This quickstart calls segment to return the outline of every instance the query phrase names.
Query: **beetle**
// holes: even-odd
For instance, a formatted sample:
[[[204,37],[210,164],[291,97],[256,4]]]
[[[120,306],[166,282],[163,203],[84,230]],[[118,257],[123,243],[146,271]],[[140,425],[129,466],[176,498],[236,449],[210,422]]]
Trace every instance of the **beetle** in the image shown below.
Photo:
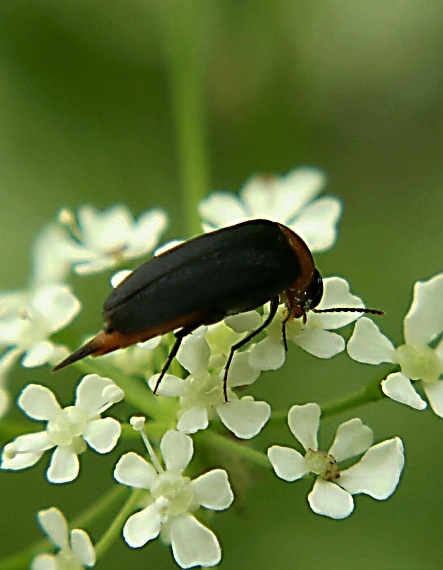
[[[102,315],[105,325],[101,332],[58,364],[52,371],[56,371],[89,355],[99,356],[175,330],[176,339],[157,380],[155,394],[184,338],[201,325],[210,325],[220,321],[227,316],[245,312],[270,302],[270,311],[263,323],[257,328],[231,347],[223,376],[223,394],[226,402],[228,372],[234,354],[268,326],[275,317],[280,301],[286,305],[287,311],[282,323],[282,333],[286,351],[287,347],[285,328],[291,318],[302,318],[305,323],[308,311],[320,312],[351,311],[379,314],[384,312],[372,309],[348,308],[316,309],[323,295],[323,281],[307,245],[293,230],[280,223],[264,219],[249,220],[196,237],[164,252],[140,265],[113,290],[105,300]]]

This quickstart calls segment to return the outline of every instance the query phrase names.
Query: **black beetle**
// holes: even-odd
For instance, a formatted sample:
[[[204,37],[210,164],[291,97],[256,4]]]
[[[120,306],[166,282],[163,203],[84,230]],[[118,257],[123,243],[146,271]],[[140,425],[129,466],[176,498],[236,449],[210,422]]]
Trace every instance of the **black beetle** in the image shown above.
[[[202,235],[181,244],[149,260],[138,267],[114,289],[104,302],[103,318],[106,324],[102,331],[56,366],[55,371],[89,355],[97,356],[147,340],[174,330],[176,339],[157,381],[154,394],[184,338],[200,326],[213,324],[228,316],[254,309],[270,301],[270,312],[262,324],[232,347],[225,368],[223,383],[224,398],[227,402],[227,375],[234,353],[267,327],[275,316],[280,300],[286,304],[287,314],[282,324],[282,333],[286,348],[285,325],[290,318],[302,318],[305,323],[307,312],[351,311],[384,314],[376,309],[336,308],[319,311],[315,309],[323,295],[323,280],[315,266],[311,252],[303,240],[284,224],[262,219],[243,222]]]

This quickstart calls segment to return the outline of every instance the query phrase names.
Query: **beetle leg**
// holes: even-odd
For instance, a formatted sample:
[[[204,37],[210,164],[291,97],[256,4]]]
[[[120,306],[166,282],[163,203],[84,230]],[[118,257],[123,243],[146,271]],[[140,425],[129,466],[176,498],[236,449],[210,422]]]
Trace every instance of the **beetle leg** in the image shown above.
[[[270,312],[263,324],[254,331],[249,334],[240,341],[232,346],[230,350],[229,356],[225,367],[223,379],[223,389],[224,401],[228,403],[227,390],[227,386],[228,372],[235,352],[240,348],[247,344],[251,340],[258,334],[266,328],[267,328],[274,318],[276,314],[278,308],[279,302],[279,297],[277,296],[271,300]]]
[[[157,380],[153,393],[156,395],[157,390],[172,361],[176,355],[182,342],[184,338],[201,325],[197,324],[198,325],[190,325],[181,329],[175,333],[176,339],[170,351],[163,367]]]

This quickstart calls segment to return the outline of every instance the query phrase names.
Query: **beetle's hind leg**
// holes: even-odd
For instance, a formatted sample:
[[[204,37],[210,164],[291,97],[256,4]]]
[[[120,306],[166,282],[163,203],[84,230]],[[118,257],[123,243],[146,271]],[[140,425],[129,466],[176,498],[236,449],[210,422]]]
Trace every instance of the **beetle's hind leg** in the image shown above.
[[[192,332],[201,325],[197,324],[198,325],[191,325],[178,330],[175,334],[176,339],[170,351],[163,367],[157,380],[153,393],[157,396],[157,390],[162,380],[170,366],[172,361],[176,355],[184,338]]]
[[[253,331],[245,337],[240,341],[232,346],[230,350],[229,356],[225,367],[223,379],[223,391],[224,401],[228,402],[227,392],[227,388],[228,372],[234,355],[236,351],[245,345],[257,335],[266,328],[267,328],[274,318],[276,314],[278,308],[279,302],[279,296],[272,298],[269,314],[264,322],[257,329]]]

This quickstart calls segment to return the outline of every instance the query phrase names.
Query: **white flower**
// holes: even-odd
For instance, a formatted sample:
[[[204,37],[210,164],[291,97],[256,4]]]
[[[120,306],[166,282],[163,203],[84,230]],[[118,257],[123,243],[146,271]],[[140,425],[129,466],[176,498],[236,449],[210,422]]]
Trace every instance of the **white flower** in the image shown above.
[[[256,218],[265,218],[285,224],[301,236],[313,252],[324,251],[332,247],[336,239],[336,226],[342,210],[340,201],[332,196],[316,198],[322,191],[326,181],[324,173],[320,169],[309,167],[299,167],[280,177],[269,175],[260,175],[250,178],[240,191],[240,197],[228,192],[216,192],[200,203],[199,210],[204,222],[203,226],[206,231],[222,226],[234,224],[247,219]]]
[[[5,352],[0,358],[0,418],[4,416],[8,410],[10,406],[10,395],[5,385],[9,371],[15,363],[20,355],[20,351],[17,349],[12,349]]]
[[[233,501],[233,494],[229,484],[226,471],[219,469],[212,470],[192,481],[183,474],[193,455],[193,445],[191,437],[176,431],[167,431],[161,440],[160,447],[165,466],[164,470],[152,452],[153,465],[132,451],[122,456],[115,468],[114,476],[118,482],[131,487],[148,490],[142,509],[128,518],[123,529],[123,536],[129,546],[135,548],[141,547],[161,534],[161,539],[172,546],[173,555],[178,565],[183,568],[198,566],[208,567],[217,565],[221,558],[221,549],[215,534],[195,518],[193,514],[201,506],[215,511],[227,509]]]
[[[361,313],[348,312],[326,313],[315,313],[311,311],[307,313],[307,320],[304,325],[302,319],[291,319],[286,325],[286,338],[313,355],[324,359],[329,358],[343,351],[345,347],[345,341],[339,334],[330,331],[344,327],[359,318]],[[285,310],[282,306],[273,321],[266,330],[266,337],[255,345],[251,350],[250,359],[250,364],[259,370],[272,370],[280,368],[285,360],[285,349],[282,337],[282,318]],[[317,309],[325,309],[333,307],[364,307],[360,298],[351,294],[348,283],[343,279],[338,277],[328,277],[323,280],[324,292],[322,299]]]
[[[268,456],[277,476],[284,480],[292,482],[310,473],[318,476],[308,497],[308,502],[314,512],[336,519],[344,518],[350,515],[354,507],[353,494],[365,493],[378,500],[384,500],[393,493],[398,483],[404,464],[403,443],[398,437],[371,446],[373,439],[373,431],[356,418],[349,420],[338,427],[334,441],[328,452],[318,450],[317,434],[320,420],[321,410],[317,404],[312,403],[302,406],[293,406],[288,412],[288,422],[291,432],[302,445],[306,452],[304,456],[294,449],[274,445],[268,449]],[[358,462],[343,471],[339,469],[338,463],[361,454],[365,453]]]
[[[66,210],[61,212],[60,219],[70,229],[76,241],[72,240],[71,260],[77,273],[84,274],[96,273],[115,266],[123,260],[129,260],[140,256],[152,251],[157,246],[159,237],[166,227],[167,221],[166,213],[159,209],[153,209],[143,213],[135,223],[128,209],[122,205],[117,205],[104,211],[99,211],[90,206],[82,206],[78,212],[78,227],[76,226],[73,214]]]
[[[158,394],[170,397],[179,397],[181,408],[178,413],[177,429],[185,433],[194,433],[207,427],[210,419],[218,415],[223,424],[239,438],[248,439],[258,434],[270,417],[271,408],[266,402],[256,401],[249,395],[239,399],[230,388],[252,384],[258,377],[260,372],[250,366],[248,351],[236,352],[232,360],[228,376],[228,402],[224,402],[223,389],[223,381],[224,369],[230,348],[242,336],[222,322],[210,327],[202,327],[184,339],[176,358],[183,367],[189,371],[190,375],[184,379],[166,373],[158,389]],[[226,319],[237,330],[245,331],[245,327],[257,328],[261,321],[259,315],[254,311]],[[155,387],[158,375],[154,375],[149,381],[151,389]]]
[[[39,511],[37,515],[38,521],[43,531],[49,539],[59,550],[56,555],[48,554],[41,554],[35,557],[31,564],[31,570],[79,570],[85,567],[94,567],[96,560],[94,548],[88,535],[84,530],[78,529],[74,529],[70,532],[65,518],[61,512],[55,507],[51,508]]]
[[[65,348],[48,340],[48,337],[67,326],[79,312],[81,307],[80,303],[67,285],[59,284],[50,284],[33,287],[28,291],[7,292],[0,294],[0,347],[16,347],[20,353],[26,353],[22,363],[26,367],[33,367],[56,362],[66,354]]]
[[[61,408],[52,392],[48,388],[34,384],[27,385],[19,396],[18,405],[32,419],[48,422],[44,431],[19,436],[4,447],[1,468],[7,470],[20,470],[35,465],[45,451],[55,447],[47,473],[48,480],[52,483],[65,483],[75,479],[79,471],[78,455],[86,450],[87,445],[99,453],[107,453],[115,447],[121,432],[121,427],[118,421],[109,417],[102,419],[100,414],[124,397],[123,391],[110,380],[91,373],[84,377],[77,387],[75,405]]]
[[[426,403],[414,389],[412,382],[419,381],[434,411],[438,416],[443,417],[443,382],[441,378],[443,371],[443,295],[443,273],[426,280],[415,284],[412,304],[404,320],[404,337],[405,343],[396,348],[388,338],[382,334],[373,322],[365,318],[360,319],[355,328],[347,348],[349,354],[353,359],[367,364],[394,363],[399,365],[401,371],[390,374],[382,381],[381,386],[385,395],[394,400],[419,410],[426,408]]]

